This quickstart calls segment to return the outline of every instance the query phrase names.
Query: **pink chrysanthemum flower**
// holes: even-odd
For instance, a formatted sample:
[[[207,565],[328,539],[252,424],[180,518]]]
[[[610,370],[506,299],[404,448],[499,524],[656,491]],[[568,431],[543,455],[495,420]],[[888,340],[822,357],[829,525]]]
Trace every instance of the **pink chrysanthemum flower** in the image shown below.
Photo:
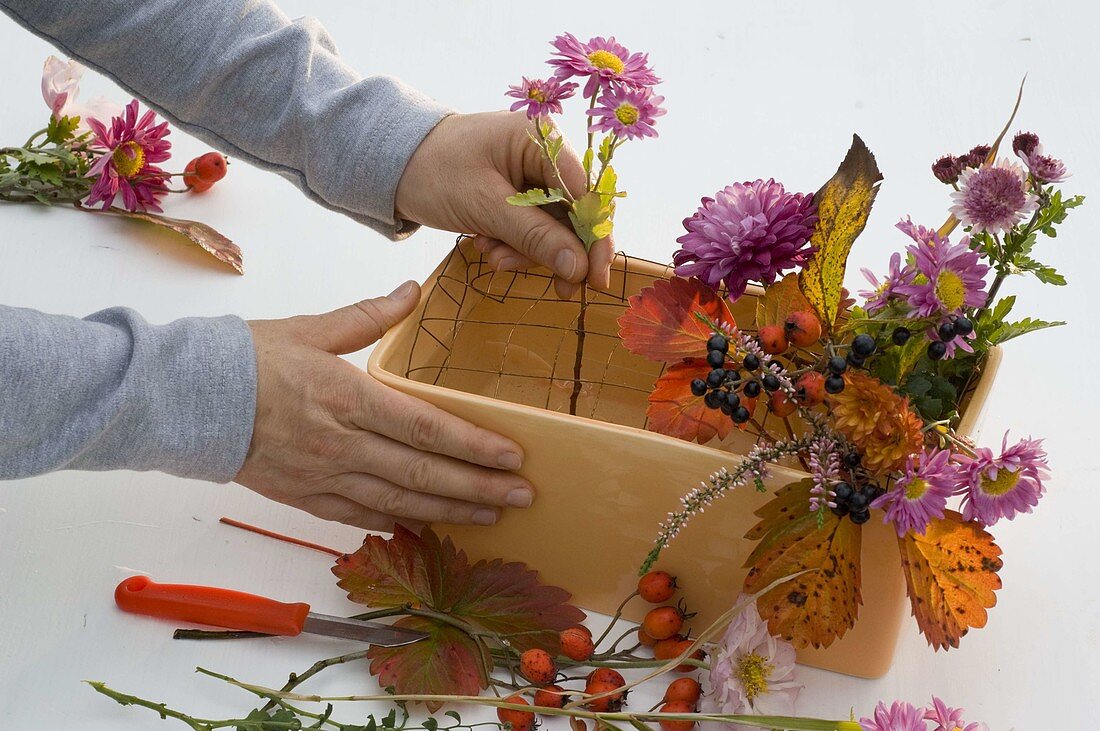
[[[586,111],[591,118],[590,130],[600,132],[612,132],[620,138],[632,139],[659,136],[654,126],[656,118],[665,114],[665,110],[658,105],[664,101],[664,97],[653,94],[651,89],[647,88],[636,89],[623,86],[613,86],[600,95],[597,106]]]
[[[975,450],[975,456],[966,461],[965,488],[962,507],[965,520],[977,520],[986,525],[992,525],[1002,518],[1011,520],[1019,513],[1031,513],[1045,491],[1043,480],[1049,477],[1046,452],[1042,446],[1042,440],[1024,438],[1009,448],[1007,431],[1002,442],[1002,453],[995,457],[992,450],[983,447]]]
[[[875,500],[871,506],[885,510],[884,522],[892,522],[899,536],[903,536],[911,531],[921,535],[933,519],[943,518],[947,500],[955,492],[960,479],[959,470],[951,461],[951,452],[947,450],[924,450],[917,457],[911,456],[907,458],[904,474],[896,480],[890,490]]]
[[[992,233],[1001,233],[1009,230],[1037,208],[1039,199],[1027,190],[1027,175],[1019,165],[1002,158],[992,165],[962,171],[959,181],[959,190],[952,193],[953,205],[950,210],[964,225],[971,226],[974,231],[986,231]]]
[[[635,88],[657,85],[660,80],[649,66],[647,54],[631,52],[613,38],[594,37],[584,44],[569,32],[555,38],[550,43],[555,50],[554,55],[561,58],[551,58],[548,63],[555,68],[555,76],[560,79],[575,77],[588,77],[583,93],[586,98],[594,95],[599,87],[608,87],[613,81]]]
[[[939,240],[937,230],[913,222],[910,216],[906,216],[905,220],[900,220],[895,226],[898,230],[904,233],[917,243],[922,243],[935,242]]]
[[[953,708],[948,706],[940,699],[933,696],[931,706],[924,712],[924,719],[938,724],[932,731],[980,731],[984,730],[984,724],[974,722],[967,724],[963,718],[964,710],[960,708]]]
[[[577,88],[577,84],[570,82],[562,83],[557,77],[546,80],[524,78],[519,86],[510,86],[506,96],[520,99],[511,105],[510,110],[514,112],[525,107],[528,118],[535,119],[548,114],[558,114],[562,113],[561,101],[572,96]]]
[[[155,114],[151,109],[138,119],[138,102],[135,98],[125,108],[122,115],[112,118],[110,130],[96,119],[88,120],[94,136],[93,145],[107,149],[85,175],[97,178],[85,202],[89,207],[101,202],[104,210],[111,206],[117,194],[121,194],[124,206],[131,211],[162,211],[157,201],[167,193],[167,173],[154,164],[169,159],[171,143],[164,138],[170,133],[167,122],[155,123]]]
[[[926,731],[927,727],[924,721],[922,709],[916,707],[906,702],[896,701],[888,708],[884,702],[880,701],[877,705],[872,718],[860,718],[860,725],[863,731]]]
[[[1055,183],[1064,181],[1069,175],[1063,161],[1044,154],[1040,145],[1029,154],[1020,155],[1026,164],[1032,176],[1040,183]]]
[[[715,289],[724,282],[732,299],[740,298],[750,280],[770,284],[785,271],[804,264],[814,251],[808,243],[817,221],[817,211],[811,195],[787,192],[782,185],[771,179],[758,181],[733,184],[716,193],[714,198],[705,197],[696,213],[682,222],[688,233],[676,239],[683,247],[673,255],[677,275],[685,277],[697,277]]]
[[[981,262],[979,254],[969,249],[969,238],[955,245],[933,233],[933,238],[926,242],[909,246],[907,250],[912,256],[915,263],[915,276],[908,282],[896,287],[896,293],[908,299],[912,316],[927,317],[939,312],[956,315],[965,307],[979,307],[984,305],[987,297],[984,278],[990,267]]]
[[[897,292],[899,286],[911,283],[913,276],[913,268],[907,265],[903,267],[900,253],[894,252],[890,258],[888,274],[880,281],[875,273],[866,268],[861,268],[861,272],[874,289],[860,291],[859,295],[865,299],[864,307],[868,314],[874,314],[886,308],[891,300],[901,297]]]

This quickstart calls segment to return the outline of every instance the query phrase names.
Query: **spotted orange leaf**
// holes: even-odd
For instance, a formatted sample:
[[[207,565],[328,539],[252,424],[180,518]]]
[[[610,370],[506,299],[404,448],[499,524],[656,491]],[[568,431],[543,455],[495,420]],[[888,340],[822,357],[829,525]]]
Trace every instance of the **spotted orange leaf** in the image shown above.
[[[862,601],[860,560],[862,527],[829,512],[819,526],[818,515],[810,512],[808,503],[812,481],[808,479],[783,486],[773,499],[755,512],[762,519],[746,535],[746,539],[760,541],[744,565],[750,569],[744,583],[744,591],[753,595],[784,576],[799,575],[780,584],[759,598],[757,604],[761,617],[767,621],[770,633],[782,637],[797,647],[827,647],[854,625]]]
[[[998,573],[1002,565],[1001,550],[993,541],[993,537],[976,522],[964,522],[961,515],[954,511],[946,511],[944,518],[931,522],[923,536],[911,532],[899,540],[902,563],[913,613],[930,646],[940,650],[958,646],[960,639],[972,628],[981,628],[987,623],[987,610],[996,604],[996,592],[1002,585]]]
[[[707,408],[702,397],[695,396],[690,389],[691,380],[705,379],[711,368],[703,358],[695,358],[671,365],[658,380],[648,399],[647,426],[649,430],[688,441],[696,441],[703,445],[715,438],[724,439],[733,428],[733,421],[720,410]]]
[[[788,274],[782,279],[766,288],[764,295],[757,300],[756,317],[756,324],[758,328],[770,325],[783,324],[789,315],[794,312],[814,309],[799,287],[799,278],[797,274]]]
[[[705,315],[712,321],[734,326],[734,319],[724,300],[716,291],[697,279],[672,278],[668,280],[656,280],[652,286],[629,298],[628,308],[619,318],[620,336],[625,347],[632,352],[657,361],[673,361],[705,355],[707,341],[713,332],[695,314]]]

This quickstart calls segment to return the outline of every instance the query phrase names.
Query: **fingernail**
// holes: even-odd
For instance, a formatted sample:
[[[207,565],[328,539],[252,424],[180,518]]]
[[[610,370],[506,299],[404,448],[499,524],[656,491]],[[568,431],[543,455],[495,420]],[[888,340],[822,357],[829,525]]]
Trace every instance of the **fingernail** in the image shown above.
[[[498,464],[501,468],[509,470],[518,470],[522,465],[522,456],[515,452],[505,452],[498,457]]]
[[[498,262],[496,269],[498,271],[512,271],[518,269],[519,260],[512,257],[506,257]]]
[[[509,492],[506,499],[508,505],[517,508],[527,508],[533,503],[533,493],[530,489],[524,488],[516,488]]]
[[[486,509],[476,511],[473,515],[473,521],[475,524],[488,526],[494,524],[497,520],[497,514],[495,511]]]
[[[555,270],[557,274],[567,279],[572,279],[576,273],[577,265],[577,258],[574,252],[568,250],[564,250],[559,253],[555,259]]]
[[[399,286],[392,292],[388,296],[395,299],[403,299],[411,295],[417,283],[411,280]]]

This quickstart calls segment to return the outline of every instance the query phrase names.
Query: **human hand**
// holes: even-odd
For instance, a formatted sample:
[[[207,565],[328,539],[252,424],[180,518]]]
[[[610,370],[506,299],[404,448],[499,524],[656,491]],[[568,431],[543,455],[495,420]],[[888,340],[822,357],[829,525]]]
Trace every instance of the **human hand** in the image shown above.
[[[360,369],[336,356],[360,350],[373,342],[413,310],[419,299],[419,286],[409,281],[387,297],[371,299],[323,315],[250,322],[257,356],[258,381],[256,416],[250,451],[235,481],[269,498],[304,510],[316,516],[374,530],[391,530],[396,521],[415,529],[425,522],[489,525],[497,521],[501,506],[528,507],[533,499],[533,487],[515,472],[522,464],[523,450],[511,440],[468,423],[429,404],[385,386]]]
[[[531,187],[561,187],[563,183],[575,197],[585,194],[584,172],[576,152],[566,144],[558,160],[563,180],[559,182],[541,151],[527,136],[532,125],[523,112],[494,112],[446,117],[428,134],[410,159],[396,191],[396,212],[399,217],[438,229],[478,235],[474,243],[486,256],[489,265],[499,271],[523,269],[538,263],[554,271],[557,294],[567,299],[586,278],[595,288],[608,288],[614,247],[610,238],[595,243],[587,255],[580,239],[574,233],[563,206],[519,207],[506,203],[506,197]]]

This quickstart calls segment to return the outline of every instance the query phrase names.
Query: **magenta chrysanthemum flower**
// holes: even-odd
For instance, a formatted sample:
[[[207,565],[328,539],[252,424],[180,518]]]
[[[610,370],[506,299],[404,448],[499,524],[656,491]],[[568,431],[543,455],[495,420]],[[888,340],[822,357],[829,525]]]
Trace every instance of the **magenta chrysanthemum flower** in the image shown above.
[[[562,113],[561,101],[572,96],[578,87],[576,83],[568,82],[562,83],[557,77],[546,80],[524,78],[519,86],[510,86],[506,96],[520,99],[511,105],[510,110],[514,112],[525,107],[528,118],[535,119],[548,114],[558,114]]]
[[[962,171],[959,181],[960,189],[952,193],[953,205],[950,210],[964,225],[971,226],[973,230],[1000,233],[1009,230],[1038,207],[1038,198],[1027,190],[1027,175],[1020,166],[1004,158],[991,165]]]
[[[661,82],[649,66],[647,54],[631,52],[613,38],[594,37],[584,44],[569,32],[555,38],[550,43],[555,50],[554,55],[560,57],[551,59],[547,62],[555,68],[555,76],[560,79],[575,77],[588,77],[583,93],[585,97],[592,97],[600,86],[607,88],[612,81],[636,88],[656,85]]]
[[[150,109],[138,119],[138,102],[135,98],[126,107],[121,115],[112,118],[110,130],[95,118],[88,121],[93,133],[93,144],[106,150],[89,170],[86,177],[97,177],[85,202],[89,206],[102,202],[102,209],[109,209],[117,194],[121,194],[124,206],[131,211],[162,211],[157,201],[168,192],[166,181],[169,175],[154,164],[169,159],[171,143],[165,139],[170,132],[167,121],[155,124],[155,113]]]
[[[868,314],[874,314],[886,308],[891,300],[900,297],[897,292],[898,287],[910,283],[913,276],[913,268],[907,265],[903,267],[900,253],[895,252],[890,257],[888,274],[880,281],[875,273],[866,268],[861,268],[861,272],[874,289],[860,291],[859,295],[865,299],[864,308]]]
[[[1011,520],[1019,513],[1031,513],[1045,491],[1043,480],[1049,477],[1046,452],[1042,447],[1042,440],[1025,438],[1009,448],[1007,432],[1002,440],[1002,453],[996,457],[989,448],[977,448],[973,458],[968,458],[965,466],[965,491],[962,505],[964,519],[977,520],[986,525],[992,525],[1002,518]]]
[[[1044,154],[1040,145],[1030,153],[1021,155],[1031,174],[1039,183],[1054,183],[1064,181],[1069,175],[1063,161]]]
[[[664,115],[666,111],[658,105],[665,99],[661,96],[653,95],[652,90],[648,88],[635,89],[622,86],[614,86],[603,92],[594,108],[587,110],[587,114],[591,117],[590,126],[591,131],[605,132],[610,131],[620,138],[632,139],[659,136],[654,126],[656,117]]]
[[[983,724],[976,722],[967,724],[963,718],[964,710],[960,708],[953,708],[948,706],[940,699],[933,696],[931,706],[925,710],[924,719],[938,724],[932,731],[981,731]]]
[[[927,317],[939,312],[956,315],[965,307],[979,307],[984,305],[987,297],[984,278],[990,267],[981,262],[979,254],[970,249],[968,238],[955,245],[934,233],[929,241],[909,246],[907,250],[913,257],[916,270],[911,280],[896,287],[897,294],[908,299],[912,316]]]
[[[926,731],[927,727],[924,721],[922,709],[916,707],[906,702],[896,701],[888,708],[884,702],[880,701],[877,705],[872,718],[860,718],[860,725],[863,731]]]
[[[783,186],[771,179],[758,181],[733,184],[716,193],[714,198],[705,197],[696,213],[682,222],[688,233],[676,239],[683,246],[673,256],[677,274],[684,277],[697,277],[715,289],[724,282],[732,299],[740,298],[750,280],[770,284],[785,271],[804,264],[814,251],[808,243],[817,221],[816,206],[811,195],[786,192]]]
[[[943,518],[947,500],[955,491],[960,480],[959,470],[951,461],[952,452],[946,450],[925,450],[915,459],[912,455],[907,459],[905,473],[895,481],[891,489],[872,503],[872,507],[885,509],[884,522],[892,522],[899,536],[903,536],[911,531],[921,535],[933,519]]]

